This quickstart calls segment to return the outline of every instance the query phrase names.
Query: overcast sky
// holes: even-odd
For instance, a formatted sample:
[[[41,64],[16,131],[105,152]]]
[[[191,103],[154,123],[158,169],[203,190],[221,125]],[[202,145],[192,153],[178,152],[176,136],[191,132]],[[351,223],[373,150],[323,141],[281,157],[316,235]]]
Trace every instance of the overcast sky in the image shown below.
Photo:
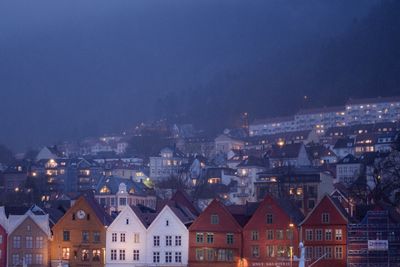
[[[271,58],[276,61],[276,55],[282,55],[308,42],[325,38],[332,38],[345,31],[354,20],[364,16],[375,1],[370,0],[358,1],[339,0],[335,1],[309,0],[290,1],[286,0],[241,1],[231,0],[172,1],[130,0],[104,1],[100,0],[70,1],[10,1],[0,1],[0,142],[16,150],[23,150],[28,147],[49,144],[64,139],[73,139],[85,136],[119,131],[139,121],[154,117],[154,103],[158,95],[172,91],[204,85],[218,73],[228,69],[233,70]]]

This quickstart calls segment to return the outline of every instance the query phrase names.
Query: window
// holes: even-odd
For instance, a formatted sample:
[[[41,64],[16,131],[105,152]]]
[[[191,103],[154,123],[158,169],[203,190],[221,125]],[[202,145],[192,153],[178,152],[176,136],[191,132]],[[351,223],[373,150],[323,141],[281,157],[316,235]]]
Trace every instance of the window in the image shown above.
[[[320,247],[315,247],[315,258],[320,258],[323,254],[323,247],[319,246]]]
[[[305,254],[306,259],[312,259],[313,257],[313,247],[307,247],[306,245],[305,250],[306,256]]]
[[[313,230],[311,229],[307,229],[305,230],[306,234],[306,240],[308,241],[312,241],[313,239]]]
[[[253,240],[254,241],[259,240],[259,232],[257,231],[252,231],[251,234],[251,240]]]
[[[28,265],[32,264],[32,257],[33,259],[32,254],[25,254],[25,263]]]
[[[67,260],[71,259],[70,258],[70,248],[62,248],[62,259]]]
[[[181,246],[182,244],[182,240],[181,236],[175,236],[175,246]]]
[[[279,240],[283,240],[284,238],[284,234],[283,230],[276,230],[276,239]]]
[[[13,239],[13,248],[21,248],[21,237],[19,236],[14,236]]]
[[[332,230],[330,229],[325,229],[325,240],[328,241],[332,240]]]
[[[209,248],[207,250],[206,248],[207,256],[207,260],[210,261],[214,261],[215,255],[215,249]]]
[[[343,247],[341,246],[336,246],[335,249],[335,258],[338,259],[342,259],[343,257]]]
[[[219,249],[218,252],[218,261],[233,261],[233,251],[229,249]]]
[[[35,254],[35,260],[36,264],[43,264],[43,255],[41,254]]]
[[[129,218],[126,218],[126,225],[129,225]]]
[[[160,246],[160,236],[153,236],[153,246],[157,247]]]
[[[82,242],[88,242],[89,240],[89,232],[87,231],[82,231]]]
[[[18,254],[13,254],[12,257],[12,264],[14,265],[18,265],[20,263],[19,256]]]
[[[120,236],[120,242],[125,242],[125,233],[121,233]]]
[[[259,250],[259,246],[252,246],[251,249],[251,254],[253,258],[258,258],[260,256],[259,253],[260,255]]]
[[[119,198],[119,205],[122,206],[126,206],[127,201],[126,198]]]
[[[269,246],[266,247],[267,257],[272,257],[276,256],[274,254],[274,246],[267,245]]]
[[[211,214],[211,224],[219,224],[219,216],[217,214],[213,214],[212,216]]]
[[[321,215],[322,219],[322,223],[329,223],[330,221],[329,213],[322,213],[322,217]]]
[[[112,233],[112,242],[117,242],[117,233]]]
[[[290,247],[286,246],[277,246],[277,256],[280,257],[290,257]]]
[[[63,241],[70,241],[70,231],[64,230],[63,233]]]
[[[93,250],[92,251],[92,261],[96,261],[96,262],[100,261],[100,253],[101,253],[99,249],[95,249]]]
[[[139,261],[140,259],[139,254],[140,256],[139,251],[140,250],[133,250],[133,260],[135,261]]]
[[[168,246],[172,246],[172,236],[166,236],[165,239],[165,245]]]
[[[165,262],[167,263],[171,263],[172,261],[172,252],[165,252]]]
[[[293,240],[294,234],[293,229],[286,229],[286,236],[288,240]]]
[[[25,245],[27,249],[32,249],[33,247],[33,240],[32,236],[26,236]]]
[[[210,244],[214,243],[214,234],[212,233],[207,233],[207,243]]]
[[[117,251],[114,249],[112,249],[111,252],[111,260],[117,260]]]
[[[175,252],[175,262],[177,263],[181,263],[182,261],[182,253],[180,252]]]
[[[134,233],[134,243],[140,243],[140,234],[138,233]]]
[[[169,226],[169,220],[166,220],[166,221],[165,225],[168,226]]]
[[[93,233],[93,242],[97,243],[100,242],[100,232],[96,232],[98,231],[94,232]]]
[[[266,223],[269,224],[273,224],[273,214],[268,213],[266,216]]]
[[[119,260],[121,261],[125,261],[125,250],[123,249],[121,250],[119,250]]]
[[[315,240],[318,241],[322,241],[323,239],[323,230],[321,229],[316,229],[315,232]]]
[[[43,248],[43,242],[44,238],[42,237],[36,237],[35,242],[35,248],[41,248],[39,249]]]
[[[340,241],[342,240],[342,229],[336,229],[335,232],[335,240]]]
[[[267,240],[273,240],[274,238],[274,231],[272,230],[267,230]]]
[[[326,260],[327,259],[332,259],[332,247],[325,247]]]
[[[4,236],[0,235],[0,244],[4,243],[3,242],[3,237]]]
[[[85,249],[84,248],[81,252],[81,260],[84,261],[89,261],[89,250]]]
[[[309,209],[313,209],[315,205],[315,200],[310,199],[309,201],[308,199],[308,207]]]
[[[204,234],[202,233],[196,233],[196,243],[203,243],[204,241]]]
[[[227,235],[226,233],[226,243],[229,244],[233,244],[234,242],[234,235],[232,233],[228,233]]]
[[[160,252],[153,252],[153,263],[159,263],[160,261]]]
[[[203,249],[199,248],[196,248],[196,260],[199,261],[203,261],[204,259],[204,253]]]

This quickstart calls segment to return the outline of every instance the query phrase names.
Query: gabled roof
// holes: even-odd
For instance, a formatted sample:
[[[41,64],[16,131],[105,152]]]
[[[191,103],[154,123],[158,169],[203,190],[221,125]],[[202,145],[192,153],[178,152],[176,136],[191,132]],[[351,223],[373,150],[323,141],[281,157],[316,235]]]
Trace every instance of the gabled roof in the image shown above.
[[[337,140],[333,148],[334,149],[352,148],[354,147],[355,143],[355,142],[354,138],[350,138],[346,137],[347,138],[341,138]]]
[[[349,154],[346,156],[337,163],[338,165],[341,164],[356,164],[360,163],[360,160],[358,159],[354,156],[351,154]]]
[[[214,211],[223,213],[218,215],[223,215],[226,219],[220,220],[220,224],[218,225],[219,227],[222,223],[227,223],[226,218],[227,219],[232,223],[233,228],[235,228],[235,230],[240,230],[243,228],[242,227],[229,211],[219,200],[215,199],[214,199],[193,223],[189,228],[189,230],[194,230],[201,229],[205,228],[199,222],[204,219],[202,218],[211,212],[209,211],[213,212]],[[226,229],[226,231],[231,231],[234,229]],[[207,229],[210,227],[206,227]]]
[[[259,206],[260,202],[246,202],[246,204],[242,205],[232,205],[226,206],[227,209],[241,226],[244,227],[251,218],[256,211]]]
[[[272,146],[272,150],[270,156],[270,158],[297,158],[299,155],[301,149],[304,145],[301,143],[295,143],[293,144],[288,144],[281,146],[276,145]]]
[[[137,195],[145,196],[150,193],[150,189],[142,183],[133,181],[130,179],[123,178],[115,176],[106,176],[108,177],[103,176],[100,180],[96,187],[95,191],[99,194],[100,190],[105,186],[110,190],[110,194],[114,195],[118,192],[120,184],[123,183],[126,185],[127,191],[129,194],[133,189],[134,195]]]
[[[237,168],[244,167],[266,167],[267,165],[267,164],[264,159],[258,157],[252,156],[248,156],[247,158],[243,160],[240,164],[237,165]]]
[[[91,208],[94,212],[96,216],[99,220],[104,226],[107,226],[111,224],[113,220],[111,216],[102,208],[98,202],[94,197],[94,195],[90,192],[86,192],[79,198],[83,198]]]
[[[32,211],[28,210],[25,214],[21,215],[9,215],[8,221],[8,225],[7,230],[8,230],[8,234],[10,234],[16,229],[28,218],[32,219],[33,222],[36,223],[39,228],[50,238],[51,235],[49,223],[49,218],[48,214],[42,215],[35,215]]]
[[[305,224],[308,220],[310,218],[323,202],[328,201],[347,223],[349,220],[349,216],[346,211],[340,203],[336,200],[332,199],[329,195],[325,195],[320,201],[308,214],[304,219],[299,225],[301,225]]]
[[[197,216],[200,214],[200,210],[199,209],[194,203],[194,202],[190,196],[183,190],[177,190],[173,196],[172,195],[171,200],[176,202],[190,210],[191,212],[192,213]]]
[[[125,206],[122,210],[109,226],[108,229],[113,228],[115,224],[119,219],[119,218],[123,216],[125,217],[126,215],[126,213],[132,213],[133,216],[139,221],[141,226],[142,226],[144,230],[147,228],[143,221],[141,219],[137,212],[135,212],[135,206],[131,207],[132,206]]]

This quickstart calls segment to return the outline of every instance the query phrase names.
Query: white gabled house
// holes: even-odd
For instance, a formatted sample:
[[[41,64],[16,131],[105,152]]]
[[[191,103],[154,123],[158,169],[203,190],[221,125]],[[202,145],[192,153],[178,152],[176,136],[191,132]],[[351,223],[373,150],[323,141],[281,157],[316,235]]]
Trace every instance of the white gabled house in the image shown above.
[[[187,266],[188,262],[189,234],[188,229],[185,224],[190,222],[190,218],[185,215],[185,211],[167,203],[147,229],[147,248],[146,246],[147,257],[146,261],[148,266]]]
[[[107,228],[106,235],[106,267],[119,266],[146,266],[146,243],[147,239],[146,232],[146,228],[139,217],[130,206],[125,206],[120,213],[114,220],[111,225]]]

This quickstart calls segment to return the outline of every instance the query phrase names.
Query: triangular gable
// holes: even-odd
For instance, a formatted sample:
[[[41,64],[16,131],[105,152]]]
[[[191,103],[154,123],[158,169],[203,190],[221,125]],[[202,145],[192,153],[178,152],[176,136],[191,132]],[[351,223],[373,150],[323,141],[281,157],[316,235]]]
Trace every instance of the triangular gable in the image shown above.
[[[185,224],[182,221],[168,205],[165,205],[163,209],[158,213],[156,217],[151,223],[148,228],[148,230],[149,232],[152,228],[157,227],[158,222],[163,215],[163,214],[168,213],[172,215],[176,220],[177,221],[181,223],[182,227],[186,228]]]
[[[273,211],[274,209],[278,209],[288,217],[288,220],[290,220],[290,216],[283,210],[275,200],[274,198],[268,195],[267,195],[259,205],[254,213],[244,227],[244,229],[246,229],[252,226],[254,222],[256,226],[260,220],[265,222],[265,216],[268,211]],[[270,206],[274,206],[270,208],[267,207]]]
[[[29,218],[50,238],[51,234],[50,231],[48,214],[44,215],[35,215],[29,210],[23,215],[10,215],[9,217],[7,231],[8,229],[8,234],[10,234],[15,230],[25,221]]]
[[[318,204],[317,204],[300,224],[300,225],[307,224],[311,223],[313,219],[314,220],[318,221],[320,225],[321,223],[321,214],[326,211],[329,208],[334,211],[337,212],[338,216],[342,219],[341,224],[346,224],[348,223],[348,219],[345,214],[343,214],[341,210],[339,208],[334,202],[329,195],[325,195]]]
[[[93,218],[97,218],[96,219],[100,225],[106,226],[110,225],[112,221],[111,217],[103,211],[97,210],[99,211],[94,210],[97,209],[95,208],[102,209],[94,198],[90,202],[90,198],[83,195],[82,194],[75,202],[66,212],[53,227],[56,227],[68,218],[71,218],[74,211],[74,207],[81,205],[82,202],[85,202],[90,210],[90,214],[94,214]],[[104,213],[104,216],[101,215]]]
[[[220,201],[214,199],[200,215],[193,223],[189,228],[189,230],[197,230],[219,231],[217,230],[224,231],[240,231],[243,229],[238,222],[237,222],[232,215]],[[211,224],[210,218],[213,213],[219,215],[219,224]]]
[[[116,226],[121,219],[123,220],[124,219],[127,217],[133,217],[138,223],[144,232],[145,230],[146,232],[146,226],[145,226],[140,218],[130,206],[125,206],[122,210],[109,226],[108,229],[112,229]]]

